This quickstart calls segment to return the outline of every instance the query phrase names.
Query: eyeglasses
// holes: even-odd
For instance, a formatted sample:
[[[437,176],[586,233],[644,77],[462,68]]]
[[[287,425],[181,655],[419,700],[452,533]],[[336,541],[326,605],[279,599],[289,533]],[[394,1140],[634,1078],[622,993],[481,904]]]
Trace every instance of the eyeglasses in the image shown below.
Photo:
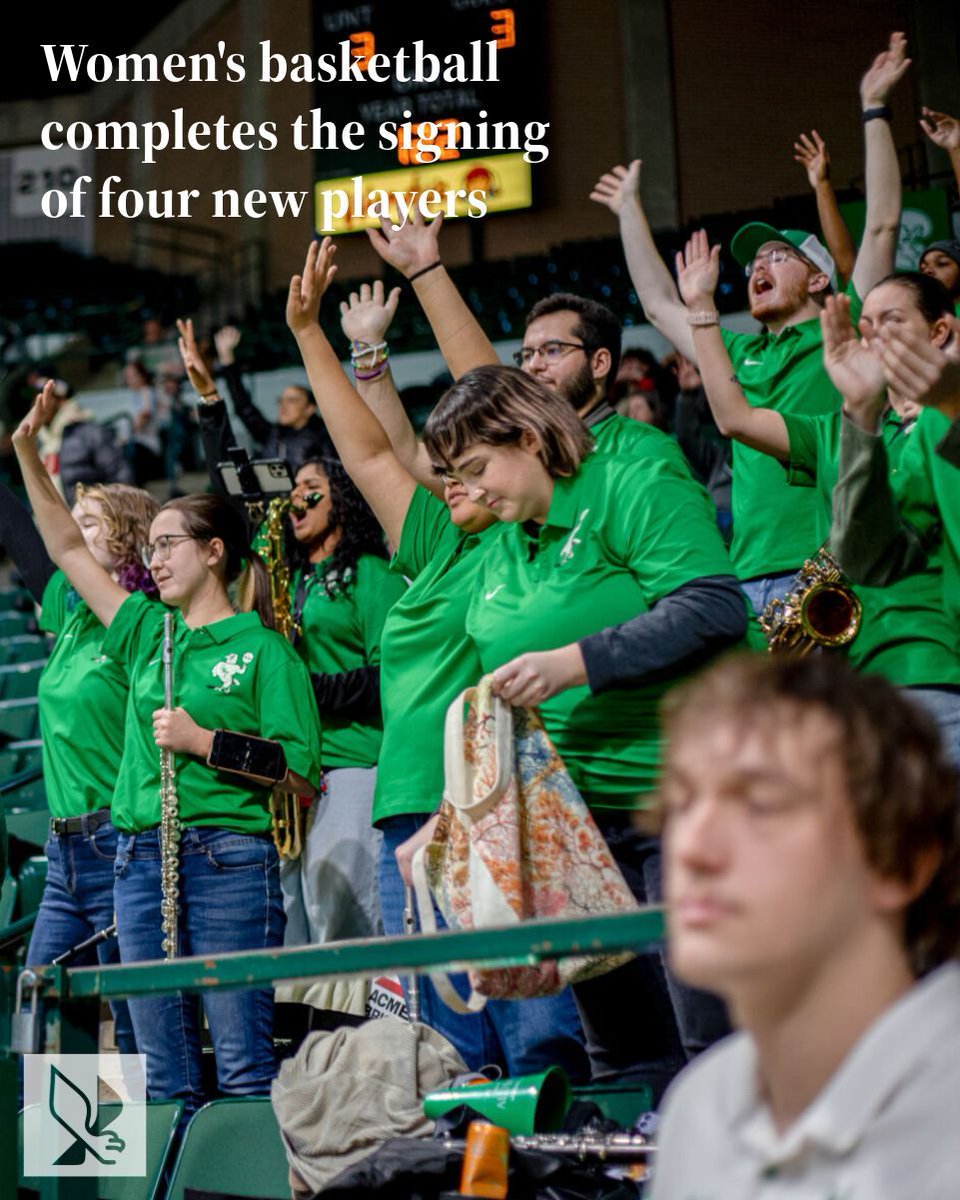
[[[193,535],[160,535],[155,542],[146,544],[142,549],[141,557],[144,564],[149,570],[151,562],[155,557],[160,563],[168,560],[171,554],[173,543],[180,540],[196,540]]]
[[[524,347],[513,354],[514,363],[519,367],[525,367],[530,365],[536,356],[540,356],[545,363],[552,364],[557,362],[564,357],[567,350],[572,349],[579,349],[589,354],[588,347],[582,343],[574,343],[558,340],[547,340],[538,347]]]
[[[775,265],[783,262],[792,257],[802,261],[802,257],[791,250],[780,247],[756,255],[744,268],[745,276],[749,279],[758,265]]]

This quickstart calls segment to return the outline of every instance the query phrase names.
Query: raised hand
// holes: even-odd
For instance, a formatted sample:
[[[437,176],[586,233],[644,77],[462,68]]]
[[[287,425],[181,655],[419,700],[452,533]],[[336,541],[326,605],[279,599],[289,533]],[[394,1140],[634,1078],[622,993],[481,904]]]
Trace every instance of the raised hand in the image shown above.
[[[291,280],[286,307],[286,323],[295,336],[317,323],[321,299],[335,276],[338,268],[332,262],[336,249],[332,240],[328,235],[320,244],[312,240],[308,249],[302,275],[294,275]]]
[[[214,332],[214,341],[220,363],[225,366],[231,365],[235,359],[235,350],[242,337],[240,330],[234,326],[228,325]]]
[[[803,132],[794,144],[794,160],[802,165],[806,171],[809,184],[813,189],[830,178],[830,159],[826,145],[816,130],[812,130],[810,136]]]
[[[373,345],[383,341],[397,309],[401,291],[399,287],[393,288],[386,300],[383,282],[377,279],[373,285],[363,284],[358,292],[350,293],[349,300],[340,303],[341,325],[344,335],[352,341]]]
[[[953,420],[960,416],[960,348],[958,342],[960,323],[956,318],[951,318],[953,336],[946,349],[934,345],[927,336],[905,328],[895,329],[886,326],[881,328],[878,343],[878,350],[884,373],[890,387],[900,398],[921,405],[938,408]]]
[[[925,134],[934,144],[947,151],[960,150],[960,120],[945,113],[936,111],[923,106],[924,117],[920,119],[919,123]]]
[[[191,384],[199,396],[204,397],[216,392],[216,386],[209,370],[197,346],[192,319],[183,320],[177,319],[176,323],[179,335],[178,344],[180,355]]]
[[[56,381],[51,379],[44,384],[43,389],[37,396],[33,407],[11,436],[14,444],[30,441],[36,437],[40,429],[50,422],[57,410],[57,400],[55,396]]]
[[[675,260],[679,291],[685,304],[692,310],[715,311],[714,295],[719,277],[719,245],[710,247],[706,231],[701,229],[692,234],[683,252],[678,252]]]
[[[830,378],[846,403],[879,417],[885,401],[886,381],[882,364],[872,341],[859,339],[850,319],[850,301],[846,295],[827,297],[820,319],[824,350],[824,366]]]
[[[366,229],[368,238],[379,256],[406,277],[440,261],[439,236],[444,220],[440,214],[428,224],[415,204],[408,219],[401,229],[395,230],[387,218],[380,218],[380,229]]]
[[[887,103],[890,95],[911,64],[911,60],[906,57],[907,39],[903,33],[895,32],[891,34],[888,48],[877,55],[870,67],[861,79],[860,90],[863,109],[882,106]]]
[[[609,172],[602,175],[590,193],[590,199],[606,207],[617,216],[620,212],[624,202],[638,198],[642,160],[632,160],[628,168],[618,164]]]

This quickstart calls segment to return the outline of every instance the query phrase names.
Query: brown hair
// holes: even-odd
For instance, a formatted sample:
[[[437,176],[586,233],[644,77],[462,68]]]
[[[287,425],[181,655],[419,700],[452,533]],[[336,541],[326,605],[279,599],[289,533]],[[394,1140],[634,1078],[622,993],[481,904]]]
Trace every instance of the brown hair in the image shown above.
[[[186,532],[199,541],[209,541],[216,538],[224,543],[224,580],[227,585],[236,581],[240,608],[246,611],[255,610],[267,628],[275,628],[268,571],[260,556],[251,548],[246,522],[242,516],[225,497],[215,494],[195,494],[168,501],[160,511],[176,511],[181,515]]]
[[[669,693],[661,707],[667,744],[723,719],[747,723],[775,711],[789,721],[789,709],[818,709],[830,716],[836,727],[855,822],[869,866],[882,877],[912,881],[923,854],[935,849],[940,862],[927,886],[905,912],[906,947],[913,968],[918,976],[960,954],[960,809],[957,773],[946,757],[937,726],[930,716],[881,677],[858,675],[841,660],[827,656],[799,659],[738,653],[723,659],[699,676]]]
[[[119,483],[86,485],[78,482],[75,493],[78,503],[88,499],[98,502],[103,512],[104,532],[106,547],[116,561],[118,575],[124,587],[128,581],[133,585],[128,590],[138,589],[156,592],[149,573],[144,571],[141,559],[142,547],[148,543],[151,523],[161,507],[154,497],[144,490]]]
[[[467,372],[443,395],[427,420],[423,442],[434,461],[448,468],[469,447],[477,444],[498,445],[517,445],[525,432],[533,433],[540,443],[539,458],[551,477],[574,475],[585,457],[593,447],[593,439],[571,406],[560,403],[541,385],[518,369],[502,366],[485,366]]]

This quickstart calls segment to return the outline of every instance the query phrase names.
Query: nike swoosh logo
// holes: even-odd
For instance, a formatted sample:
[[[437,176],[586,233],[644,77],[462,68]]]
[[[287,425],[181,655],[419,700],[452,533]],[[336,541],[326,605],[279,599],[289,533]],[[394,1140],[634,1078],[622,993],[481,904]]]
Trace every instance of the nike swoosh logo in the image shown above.
[[[489,601],[489,600],[493,599],[502,588],[506,585],[502,584],[491,590],[485,593],[485,599]]]
[[[147,665],[152,666],[157,664],[161,662],[161,657],[159,656],[149,661]]]
[[[754,366],[763,365],[761,360],[754,360],[748,358],[744,360],[743,366]]]

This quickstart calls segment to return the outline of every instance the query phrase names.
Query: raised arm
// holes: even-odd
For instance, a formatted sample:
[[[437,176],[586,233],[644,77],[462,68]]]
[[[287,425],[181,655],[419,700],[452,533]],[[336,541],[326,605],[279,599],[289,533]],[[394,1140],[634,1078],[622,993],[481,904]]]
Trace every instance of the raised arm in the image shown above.
[[[750,405],[740,386],[722,336],[714,297],[719,275],[719,246],[710,247],[705,231],[699,230],[688,240],[684,253],[677,253],[676,264],[680,294],[686,305],[690,331],[696,348],[700,374],[709,404],[720,433],[781,460],[788,459],[790,450],[787,428],[782,416],[774,410]]]
[[[794,159],[804,167],[809,183],[815,194],[820,225],[828,249],[835,262],[840,285],[846,285],[852,274],[856,253],[854,242],[842,217],[830,177],[830,160],[827,146],[816,130],[812,130],[810,136],[803,132],[794,144]]]
[[[332,261],[336,249],[329,236],[320,244],[313,240],[308,250],[303,272],[291,279],[286,311],[287,324],[296,338],[314,395],[327,428],[344,466],[375,513],[391,544],[398,545],[404,520],[417,482],[398,459],[382,426],[345,377],[339,361],[318,323],[319,302],[337,271]]]
[[[204,454],[212,487],[217,493],[226,494],[216,465],[228,460],[228,450],[237,444],[225,403],[219,395],[217,387],[197,345],[192,319],[176,321],[179,336],[178,347],[185,370],[198,398],[197,411]],[[230,326],[216,334],[218,347],[221,337],[230,330]],[[229,351],[232,356],[232,346]]]
[[[954,174],[958,189],[960,189],[960,120],[947,114],[924,107],[922,111],[924,115],[919,122],[924,132],[931,142],[947,152]]]
[[[609,208],[619,219],[621,238],[630,275],[647,318],[662,335],[687,357],[696,361],[696,351],[690,329],[686,321],[686,311],[669,271],[657,249],[640,201],[639,191],[641,160],[634,160],[628,168],[621,165],[600,177],[589,198]]]
[[[63,571],[73,586],[104,626],[108,627],[128,594],[96,561],[88,549],[81,533],[40,459],[36,447],[36,432],[54,415],[54,381],[48,381],[31,411],[13,434],[13,443],[34,516],[50,557]]]
[[[388,358],[380,358],[386,351],[386,336],[399,302],[400,288],[394,288],[386,299],[382,281],[376,280],[372,286],[365,284],[340,305],[342,330],[351,343],[357,391],[383,427],[400,462],[419,483],[443,498],[443,488],[433,471],[428,454],[416,435],[393,381]]]
[[[898,159],[888,117],[880,116],[864,121],[866,211],[864,232],[852,274],[853,287],[861,298],[878,282],[894,269],[901,210],[901,183]],[[909,67],[911,60],[906,57],[906,37],[896,32],[891,35],[889,47],[877,56],[860,83],[861,110],[864,114],[886,107],[891,94]]]
[[[265,444],[273,431],[273,425],[255,404],[243,380],[242,372],[235,360],[235,350],[241,339],[240,331],[232,326],[225,326],[214,333],[214,341],[223,377],[231,397],[236,414],[256,442],[261,446]]]
[[[415,206],[411,216],[400,230],[395,230],[389,221],[381,219],[381,229],[367,229],[370,242],[380,257],[410,281],[449,369],[455,380],[473,368],[499,363],[493,347],[443,266],[439,250],[439,234],[444,220],[441,215],[428,224]]]

